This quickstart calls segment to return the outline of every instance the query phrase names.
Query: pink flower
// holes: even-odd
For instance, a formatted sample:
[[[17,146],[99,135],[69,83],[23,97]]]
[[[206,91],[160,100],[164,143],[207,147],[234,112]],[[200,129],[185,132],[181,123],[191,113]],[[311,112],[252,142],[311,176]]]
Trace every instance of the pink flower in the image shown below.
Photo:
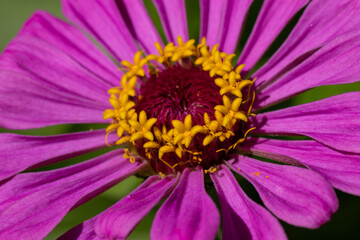
[[[128,121],[137,130],[126,130],[133,152],[113,147],[110,152],[84,162],[55,170],[35,172],[26,171],[100,149],[107,149],[104,129],[42,137],[5,133],[0,135],[1,166],[0,171],[0,239],[42,239],[55,227],[68,212],[133,174],[141,175],[145,180],[140,186],[109,209],[67,232],[61,239],[125,239],[145,215],[161,200],[165,200],[156,215],[151,231],[151,239],[214,239],[220,225],[220,215],[217,207],[205,189],[204,178],[214,184],[220,201],[224,239],[286,239],[285,234],[277,218],[293,225],[308,228],[316,228],[325,223],[338,208],[338,203],[333,187],[355,195],[360,195],[360,92],[351,92],[314,102],[269,112],[269,107],[314,87],[356,82],[360,79],[358,60],[360,56],[360,3],[352,0],[290,0],[264,1],[253,29],[236,65],[245,64],[240,81],[249,73],[254,87],[244,90],[243,94],[256,92],[255,102],[251,104],[252,96],[239,101],[249,110],[231,106],[231,120],[219,121],[224,140],[203,123],[203,113],[209,113],[214,120],[214,109],[224,109],[227,105],[222,97],[207,98],[217,86],[203,85],[204,64],[187,65],[187,60],[204,55],[191,47],[192,55],[181,57],[177,66],[172,59],[170,65],[153,65],[159,73],[143,76],[138,72],[134,96],[135,107],[141,124],[141,109],[147,118],[156,117],[157,123],[136,126],[137,117]],[[108,90],[116,87],[124,75],[115,63],[88,38],[84,31],[94,38],[116,62],[132,60],[139,47],[146,55],[159,54],[155,42],[163,43],[141,0],[106,1],[102,0],[62,0],[63,10],[66,17],[76,25],[59,20],[44,12],[37,12],[28,20],[19,34],[8,46],[0,57],[0,126],[11,129],[25,129],[72,123],[111,123],[102,117],[105,110],[114,110],[119,98],[110,104]],[[211,47],[218,43],[221,51],[229,54],[235,52],[248,11],[252,1],[218,1],[200,0],[201,22],[200,37],[204,36]],[[176,44],[180,35],[185,42],[189,39],[184,1],[153,0],[158,11],[167,40]],[[155,103],[163,81],[159,81],[161,74],[169,76],[167,91],[178,81],[191,82],[176,94],[175,103],[181,105],[206,89],[201,107],[209,105],[209,110],[201,110],[197,104],[193,114],[188,108],[175,112],[163,111],[162,100]],[[157,138],[153,125],[157,127],[174,125],[178,135],[176,142],[158,140],[153,143],[165,142],[150,158],[148,150],[136,141]],[[304,12],[285,41],[272,57],[255,72],[256,65],[289,21],[304,7]],[[253,184],[266,208],[252,201],[240,187],[231,170]],[[308,140],[279,140],[272,136],[303,136]],[[195,68],[197,73],[184,73],[172,66]],[[124,128],[119,122],[120,117],[109,115],[115,128]],[[109,131],[108,142],[114,144],[120,138]],[[209,135],[215,136],[208,148],[203,141]],[[216,70],[215,76],[227,82],[229,78]],[[203,127],[195,133],[189,130],[196,124]],[[157,154],[163,146],[168,146],[163,157]],[[193,124],[186,124],[185,115],[193,117]],[[277,161],[281,164],[258,160],[262,158]],[[184,127],[173,120],[185,121]],[[234,103],[237,98],[232,95],[229,102]],[[152,65],[145,65],[145,70],[152,69]],[[196,148],[203,158],[197,158]],[[191,156],[189,161],[183,160],[184,156]],[[141,99],[152,99],[142,104]],[[156,111],[161,105],[161,114]]]

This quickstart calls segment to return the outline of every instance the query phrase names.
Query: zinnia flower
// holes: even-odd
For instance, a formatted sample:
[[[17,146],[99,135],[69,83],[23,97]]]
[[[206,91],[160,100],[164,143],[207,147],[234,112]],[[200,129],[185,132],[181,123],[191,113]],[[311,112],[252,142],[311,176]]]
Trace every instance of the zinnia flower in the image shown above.
[[[164,200],[154,219],[151,234],[151,239],[215,239],[220,223],[219,210],[205,189],[205,182],[215,186],[221,207],[223,239],[286,239],[285,234],[277,218],[296,226],[314,229],[325,223],[339,206],[333,187],[360,196],[360,125],[359,115],[360,93],[352,92],[301,105],[271,111],[270,107],[314,87],[355,82],[360,79],[360,30],[359,1],[347,0],[275,0],[263,2],[253,29],[240,56],[233,55],[239,42],[246,17],[254,13],[248,11],[253,1],[201,1],[201,28],[198,42],[188,39],[187,21],[184,0],[154,0],[168,43],[163,43],[141,0],[106,1],[100,0],[62,0],[64,14],[75,26],[43,12],[34,13],[0,57],[0,125],[10,129],[29,129],[59,124],[82,123],[107,123],[106,129],[41,137],[5,133],[1,135],[0,239],[43,239],[68,212],[133,174],[144,178],[144,182],[130,194],[105,211],[68,231],[60,239],[125,239],[139,222],[155,205]],[[108,148],[111,144],[111,151],[93,159],[55,170],[35,172],[30,170],[98,149]],[[298,12],[300,17],[287,38],[267,62],[257,69],[264,55],[280,33]],[[255,187],[265,207],[249,199],[234,176],[242,176]],[[100,43],[104,51],[99,49],[87,36]]]

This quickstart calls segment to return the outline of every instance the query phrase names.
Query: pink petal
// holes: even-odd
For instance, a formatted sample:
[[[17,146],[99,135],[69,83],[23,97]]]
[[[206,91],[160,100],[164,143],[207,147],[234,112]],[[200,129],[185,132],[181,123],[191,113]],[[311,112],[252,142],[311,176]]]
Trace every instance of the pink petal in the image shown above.
[[[223,31],[221,35],[221,40],[220,45],[223,52],[230,53],[236,52],[235,51],[239,40],[240,34],[243,29],[244,24],[246,15],[249,9],[252,2],[251,0],[244,0],[240,1],[236,0],[228,0],[228,4],[227,11],[225,18]]]
[[[286,25],[296,13],[308,3],[308,0],[294,0],[290,1],[276,0],[269,1],[264,1],[262,7],[250,36],[238,61],[238,64],[246,64],[244,71],[248,71],[255,66],[255,65],[263,55],[283,29]]]
[[[240,156],[235,159],[228,162],[233,170],[238,172],[253,184],[267,208],[268,208],[279,218],[293,225],[309,228],[316,228],[330,220],[331,216],[338,208],[338,201],[333,189],[325,179],[318,174],[311,170],[294,166],[273,164],[259,161],[244,156]]]
[[[1,56],[0,67],[0,113],[8,117],[0,119],[0,125],[7,128],[21,129],[32,128],[65,123],[103,123],[102,112],[109,107],[107,90],[112,87],[121,75],[116,72],[116,66],[112,63],[78,30],[71,26],[42,12],[35,14],[26,24],[17,37],[10,43]]]
[[[5,134],[0,134],[0,150],[1,154],[0,171],[0,181],[27,169],[41,166],[67,159],[91,151],[106,147],[105,138],[105,130],[95,130],[97,131],[92,131],[59,135],[39,137],[40,136],[28,136],[3,133]]]
[[[211,199],[207,194],[204,187],[203,171],[192,171],[186,168],[182,175],[179,183],[173,192],[160,208],[155,217],[151,231],[151,239],[199,239],[214,239],[218,230],[219,224],[219,213],[215,205]]]
[[[221,38],[221,34],[223,30],[224,26],[224,19],[226,14],[228,2],[227,0],[200,0],[201,14],[201,33],[200,39],[205,35],[208,46],[213,46],[216,44],[220,43]]]
[[[285,141],[269,139],[254,139],[250,140],[250,138],[242,148],[250,151],[257,155],[280,161],[290,158],[295,159],[300,162],[305,164],[310,168],[324,176],[334,187],[351,194],[360,195],[360,155],[336,151],[321,144],[315,141]]]
[[[115,1],[91,0],[84,1],[80,0],[62,0],[62,7],[65,16],[88,32],[98,41],[104,46],[107,51],[118,60],[132,60],[137,49],[133,38],[130,31],[121,17]]]
[[[159,176],[151,176],[135,190],[126,197],[108,209],[97,216],[88,220],[72,229],[58,239],[70,239],[85,240],[94,238],[98,239],[102,238],[115,239],[125,239],[132,231],[143,217],[163,198],[172,190],[177,179],[170,176],[160,179]],[[95,229],[99,234],[96,236]]]
[[[43,11],[38,11],[27,21],[18,36],[29,36],[43,41],[67,55],[79,65],[85,69],[91,74],[98,77],[99,81],[104,82],[107,88],[117,85],[122,75],[121,71],[119,71],[117,66],[81,31],[75,27]]]
[[[155,46],[155,42],[163,43],[146,9],[142,0],[123,0],[121,1],[116,1],[119,11],[126,23],[129,27],[129,30],[133,36],[136,41],[140,44],[141,48],[145,50],[146,53],[158,53],[158,52]]]
[[[344,34],[336,38],[328,43],[305,61],[292,70],[285,74],[268,87],[261,91],[261,94],[257,100],[260,107],[265,107],[279,102],[296,94],[315,87],[325,85],[331,85],[358,82],[360,78],[360,70],[358,66],[358,60],[360,57],[360,31],[354,31],[348,34]]]
[[[107,210],[98,216],[95,226],[95,230],[98,236],[104,238],[115,239],[117,238],[122,239],[126,239],[142,218],[146,216],[148,213],[158,202],[169,194],[173,188],[176,182],[176,178],[170,176],[161,180],[158,176],[152,176],[138,188],[108,210]]]
[[[318,0],[316,1],[311,1],[293,30],[284,43],[280,48],[265,65],[256,72],[253,76],[257,77],[257,84],[260,85],[272,78],[281,71],[285,71],[287,66],[301,56],[317,49],[323,46],[329,41],[334,39],[342,34],[358,27],[360,22],[360,17],[359,12],[360,4],[358,1],[348,0],[338,1]],[[272,29],[267,30],[272,31]]]
[[[80,164],[53,171],[20,174],[3,184],[0,190],[0,212],[2,212],[0,219],[0,239],[42,239],[58,224],[68,211],[85,202],[91,198],[99,194],[115,184],[143,168],[144,165],[137,163],[132,164],[126,159],[122,157],[123,150],[117,150]]]
[[[204,36],[206,36],[208,29],[209,15],[210,1],[212,0],[199,0],[200,8],[200,39]],[[214,20],[214,19],[215,18],[211,19]],[[208,43],[207,43],[207,44],[211,45]],[[216,3],[218,2],[213,2]]]
[[[170,0],[172,1],[164,0],[153,0],[154,3],[158,11],[164,30],[166,36],[169,42],[173,42],[177,44],[177,37],[180,36],[182,37],[184,41],[188,40],[187,20],[186,17],[185,0]]]
[[[223,239],[237,239],[270,240],[275,239],[279,240],[287,238],[280,224],[275,217],[271,215],[268,211],[247,197],[228,168],[222,165],[221,169],[217,170],[214,174],[210,174],[211,178],[213,181],[219,197],[223,214]]]
[[[252,133],[282,134],[298,134],[308,136],[322,143],[338,150],[356,153],[360,153],[360,121],[359,116],[360,112],[359,108],[360,102],[360,92],[352,92],[335,96],[318,101],[271,112],[256,115],[257,127]]]
[[[218,43],[220,44],[220,49],[225,52],[230,53],[234,52],[236,47],[246,14],[250,6],[251,2],[250,0],[241,1],[227,0],[200,0],[201,12],[201,30],[200,37],[205,36],[207,40],[207,45],[212,46]]]
[[[95,232],[94,228],[96,219],[98,218],[94,217],[82,223],[71,229],[63,235],[58,238],[58,240],[100,240],[103,238],[98,237]]]
[[[4,70],[0,72],[0,116],[7,116],[0,119],[0,126],[7,128],[18,129],[22,129],[37,128],[51,125],[69,123],[105,123],[102,117],[103,111],[110,107],[105,103],[105,90],[95,93],[95,95],[91,93],[96,87],[92,90],[88,92],[89,97],[82,97],[81,93],[87,93],[87,85],[91,85],[90,77],[88,83],[80,77],[72,76],[72,72],[67,70],[62,71],[61,67],[52,73],[55,76],[49,80],[36,75],[44,75],[41,68],[47,65],[32,55],[28,55],[29,58],[24,61],[30,68],[34,68],[39,73],[29,77],[26,73],[17,73]],[[98,101],[89,99],[90,96],[104,97],[100,104]],[[44,54],[47,49],[43,46]],[[73,92],[69,89],[72,89],[78,92]],[[34,49],[35,52],[40,49]]]

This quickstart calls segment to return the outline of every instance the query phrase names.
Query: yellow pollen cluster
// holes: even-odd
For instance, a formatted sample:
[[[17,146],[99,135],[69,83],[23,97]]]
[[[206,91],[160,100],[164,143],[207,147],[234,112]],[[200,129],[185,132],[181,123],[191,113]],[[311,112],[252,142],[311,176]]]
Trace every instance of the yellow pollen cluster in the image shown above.
[[[198,133],[204,134],[203,143],[205,147],[218,138],[222,142],[235,135],[232,130],[235,125],[240,122],[247,122],[250,115],[253,101],[249,95],[255,96],[250,89],[254,80],[243,80],[240,75],[243,65],[238,66],[234,69],[231,62],[235,55],[222,52],[218,50],[218,43],[210,49],[206,44],[205,37],[197,46],[194,39],[184,43],[180,35],[177,39],[178,47],[171,43],[163,47],[158,43],[154,43],[159,53],[143,57],[143,53],[139,50],[134,57],[134,62],[122,61],[124,74],[121,80],[120,86],[109,89],[111,109],[104,110],[103,119],[112,119],[111,124],[106,128],[107,135],[111,132],[116,131],[119,138],[115,144],[119,145],[129,143],[135,145],[141,143],[148,159],[152,159],[152,154],[157,153],[159,159],[171,168],[188,163],[200,164],[202,153],[188,150],[192,141]],[[135,90],[138,79],[142,80],[147,76],[157,74],[158,70],[177,64],[186,67],[189,63],[209,72],[210,77],[216,77],[215,84],[220,88],[219,93],[223,97],[222,104],[214,107],[214,121],[205,112],[202,125],[193,125],[191,115],[187,115],[183,121],[177,120],[172,121],[173,128],[168,129],[164,126],[160,129],[154,126],[157,120],[156,118],[147,119],[147,114],[143,111],[136,113],[134,99],[143,97],[137,96]],[[163,156],[168,153],[174,153],[180,158],[187,152],[192,158],[185,162],[179,162],[174,165],[169,164],[163,160]],[[227,149],[218,149],[218,151],[228,151],[244,140],[248,132],[253,129],[249,129],[241,139]],[[250,106],[247,112],[242,111],[240,106],[250,101]],[[133,162],[135,158],[126,149],[124,156]],[[242,89],[248,87],[248,97],[243,100]],[[205,172],[216,171],[212,168]]]

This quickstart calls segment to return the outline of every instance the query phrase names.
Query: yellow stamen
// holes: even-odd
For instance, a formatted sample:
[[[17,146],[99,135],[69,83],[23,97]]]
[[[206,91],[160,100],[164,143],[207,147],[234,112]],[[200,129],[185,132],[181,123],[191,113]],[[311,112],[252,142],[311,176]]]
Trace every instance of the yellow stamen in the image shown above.
[[[112,147],[108,142],[108,136],[110,133],[111,132],[107,132],[105,138],[105,142],[108,147]]]
[[[209,173],[213,173],[218,170],[217,169],[216,167],[210,167],[209,169],[205,170],[204,171],[205,174]]]
[[[134,156],[132,156],[128,148],[126,148],[123,155],[124,158],[129,159],[129,160],[131,163],[135,163],[136,160]]]

